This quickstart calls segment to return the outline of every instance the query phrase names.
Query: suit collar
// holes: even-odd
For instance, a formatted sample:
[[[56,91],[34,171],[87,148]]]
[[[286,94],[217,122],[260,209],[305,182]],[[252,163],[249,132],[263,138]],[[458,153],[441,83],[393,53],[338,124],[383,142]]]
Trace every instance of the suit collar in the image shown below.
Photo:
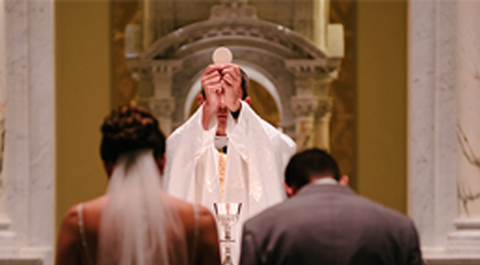
[[[339,185],[325,185],[307,184],[307,185],[301,188],[293,198],[296,196],[302,196],[317,193],[339,193],[346,194],[355,195],[355,192],[351,189],[349,187],[338,184]]]

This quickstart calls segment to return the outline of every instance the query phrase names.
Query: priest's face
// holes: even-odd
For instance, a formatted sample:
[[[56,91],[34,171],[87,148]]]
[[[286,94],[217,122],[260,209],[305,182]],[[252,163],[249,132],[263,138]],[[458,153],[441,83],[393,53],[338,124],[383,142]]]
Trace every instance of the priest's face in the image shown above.
[[[226,134],[226,130],[228,115],[228,109],[226,105],[224,104],[219,104],[216,115],[217,115],[217,122],[218,120],[217,130],[216,134],[221,136],[225,136]]]

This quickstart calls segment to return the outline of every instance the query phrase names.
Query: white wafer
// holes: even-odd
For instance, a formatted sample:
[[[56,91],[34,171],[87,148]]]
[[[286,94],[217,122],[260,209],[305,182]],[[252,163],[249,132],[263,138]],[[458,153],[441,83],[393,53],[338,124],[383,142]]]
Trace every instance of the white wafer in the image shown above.
[[[231,51],[226,47],[222,47],[224,46],[218,48],[213,52],[212,57],[212,61],[217,64],[226,64],[232,62],[233,56]]]

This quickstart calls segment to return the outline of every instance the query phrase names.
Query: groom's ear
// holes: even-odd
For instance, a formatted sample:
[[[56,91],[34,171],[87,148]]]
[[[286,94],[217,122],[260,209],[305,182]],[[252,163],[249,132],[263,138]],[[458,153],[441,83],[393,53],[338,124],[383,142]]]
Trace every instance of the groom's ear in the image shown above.
[[[347,175],[343,175],[338,182],[342,185],[345,186],[347,186],[348,188],[349,184],[349,177]]]
[[[289,186],[288,184],[284,183],[284,186],[285,192],[288,198],[289,198],[295,195],[298,190],[294,187],[296,186]]]

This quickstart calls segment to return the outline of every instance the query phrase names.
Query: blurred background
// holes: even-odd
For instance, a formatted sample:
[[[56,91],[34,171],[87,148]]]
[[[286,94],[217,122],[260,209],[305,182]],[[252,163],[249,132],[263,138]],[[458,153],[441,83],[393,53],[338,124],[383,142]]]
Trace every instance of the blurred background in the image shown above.
[[[331,99],[330,109],[328,145],[318,147],[328,148],[340,164],[342,172],[350,177],[350,184],[358,193],[402,212],[407,213],[407,1],[327,1],[326,12],[313,13],[314,6],[324,1],[290,0],[274,1],[256,0],[243,4],[255,7],[257,19],[289,29],[307,45],[317,47],[321,56],[329,59],[328,48],[314,33],[317,23],[338,24],[343,27],[342,51],[334,60],[335,76],[328,81],[325,95]],[[159,1],[140,0],[136,1],[59,1],[55,3],[56,123],[56,226],[71,205],[93,198],[104,193],[107,181],[99,156],[100,124],[110,109],[133,100],[142,103],[148,95],[142,96],[142,82],[133,66],[136,60],[159,45],[156,40],[167,44],[172,32],[210,19],[212,7],[229,1]],[[170,120],[172,130],[187,116],[182,105],[191,105],[189,115],[196,107],[195,100],[185,102],[200,69],[208,65],[209,48],[191,51],[189,57],[196,53],[201,63],[192,70],[181,51],[169,54],[167,48],[162,49],[165,60],[182,59],[172,79],[173,87],[184,84],[177,80],[189,78],[190,85],[172,94],[177,100],[172,115],[176,117]],[[259,114],[276,126],[282,123],[278,107],[272,95],[262,82],[251,78],[249,93],[252,97],[252,105]],[[242,62],[242,55],[247,57],[245,49],[254,50],[255,43],[244,49],[237,48],[235,40],[212,43],[211,47],[221,44],[233,47],[234,58]],[[283,88],[280,103],[295,95],[295,77],[286,80],[288,87]],[[283,123],[285,132],[296,138],[295,125],[284,116]],[[274,80],[276,65],[272,62],[267,76]],[[243,61],[248,66],[256,63]],[[288,103],[283,105],[283,109],[289,108]],[[318,146],[316,141],[309,145]]]

